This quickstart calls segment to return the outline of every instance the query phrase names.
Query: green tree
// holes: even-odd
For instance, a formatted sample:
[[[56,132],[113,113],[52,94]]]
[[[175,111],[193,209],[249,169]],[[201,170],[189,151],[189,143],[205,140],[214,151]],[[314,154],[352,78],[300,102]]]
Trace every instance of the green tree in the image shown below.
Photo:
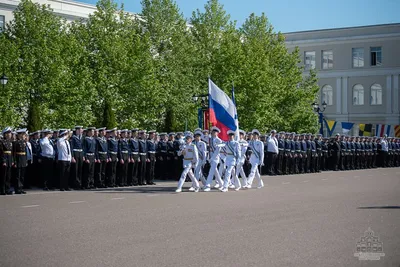
[[[108,129],[111,129],[117,126],[117,124],[115,120],[115,115],[110,103],[108,102],[110,101],[106,101],[104,109],[103,120],[102,125]]]

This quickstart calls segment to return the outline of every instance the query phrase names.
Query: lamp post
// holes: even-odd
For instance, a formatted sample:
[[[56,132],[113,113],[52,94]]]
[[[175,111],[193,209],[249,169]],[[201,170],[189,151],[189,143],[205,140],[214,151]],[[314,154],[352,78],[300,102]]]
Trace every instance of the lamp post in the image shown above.
[[[323,113],[325,110],[327,106],[327,103],[325,101],[322,103],[322,107],[318,106],[320,105],[316,103],[317,102],[312,103],[312,105],[314,112],[318,113],[319,117],[320,129],[320,134],[323,135]]]
[[[3,74],[0,78],[0,83],[1,83],[3,87],[3,92],[5,88],[5,84],[6,85],[8,81],[8,77],[3,73]]]
[[[209,117],[208,110],[209,105],[208,98],[208,94],[201,94],[199,95],[193,95],[192,98],[193,102],[196,103],[200,103],[200,107],[201,106],[198,110],[198,120],[199,128],[209,129],[207,123],[208,125],[209,120],[208,115]]]

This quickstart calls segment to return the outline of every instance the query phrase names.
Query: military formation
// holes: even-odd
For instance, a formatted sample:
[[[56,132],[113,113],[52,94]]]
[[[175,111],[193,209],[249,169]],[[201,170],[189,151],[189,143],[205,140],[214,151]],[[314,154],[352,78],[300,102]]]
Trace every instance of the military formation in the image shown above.
[[[198,192],[202,188],[206,193],[217,187],[222,192],[226,192],[230,189],[238,190],[251,188],[255,178],[259,188],[264,187],[261,175],[283,175],[309,173],[315,173],[328,170],[339,171],[385,167],[400,167],[400,139],[390,137],[359,137],[340,135],[330,138],[324,138],[320,135],[288,133],[272,131],[264,136],[257,129],[247,132],[240,130],[238,140],[234,131],[228,131],[229,141],[222,141],[218,136],[222,131],[216,127],[212,127],[210,131],[197,129],[193,132],[162,133],[136,129],[124,130],[76,126],[73,130],[65,129],[54,131],[47,129],[30,133],[25,129],[14,130],[8,126],[3,130],[0,141],[1,172],[0,177],[0,195],[25,194],[25,190],[34,186],[49,190],[58,189],[62,191],[133,186],[155,185],[155,180],[179,180],[176,192],[181,192],[185,181],[192,180],[192,185],[188,191]]]

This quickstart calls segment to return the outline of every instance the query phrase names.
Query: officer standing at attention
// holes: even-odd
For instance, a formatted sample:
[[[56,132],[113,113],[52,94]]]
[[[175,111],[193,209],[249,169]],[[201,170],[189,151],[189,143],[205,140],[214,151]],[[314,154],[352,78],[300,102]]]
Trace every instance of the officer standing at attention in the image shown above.
[[[145,130],[141,130],[140,132],[139,130],[139,154],[140,158],[139,169],[139,179],[138,184],[141,185],[147,185],[146,178],[146,165],[148,161],[147,151],[148,153],[147,147],[146,136],[146,132]]]
[[[73,183],[73,188],[77,190],[78,190],[82,188],[82,183],[83,161],[83,150],[82,143],[83,141],[82,136],[82,132],[83,126],[75,126],[75,132],[70,141],[72,153],[72,158],[70,171]]]
[[[50,139],[53,133],[51,130],[43,130],[42,133],[43,133],[43,137],[40,141],[41,153],[41,163],[42,175],[44,183],[44,190],[47,191],[50,189],[54,189],[53,188],[54,164],[55,152],[52,144]]]
[[[307,156],[307,144],[305,140],[305,134],[301,134],[300,136],[301,152],[301,158],[300,169],[300,173],[302,173],[302,174],[306,172]]]
[[[338,171],[338,167],[340,159],[340,154],[341,150],[340,139],[339,141],[340,134],[336,134],[336,136],[334,140],[332,140],[329,146],[329,149],[332,160],[332,170],[337,171]]]
[[[14,185],[15,194],[27,194],[25,193],[27,192],[23,191],[23,186],[27,164],[26,146],[26,142],[25,138],[27,130],[25,129],[21,129],[17,130],[17,140],[13,142],[13,145],[14,165],[16,169],[16,174],[15,178]]]
[[[1,171],[0,178],[1,176],[0,193],[2,195],[12,195],[13,193],[11,190],[11,170],[14,165],[13,150],[13,144],[11,140],[12,136],[12,131],[11,127],[6,127],[2,132],[4,139],[0,141],[0,153],[1,167]]]
[[[40,131],[36,131],[31,134],[30,143],[31,143],[32,151],[32,155],[33,159],[32,162],[31,171],[30,169],[32,179],[31,181],[31,185],[34,185],[39,186],[40,184],[40,179],[39,181],[40,173],[39,159],[40,155],[40,148],[39,139]]]
[[[301,149],[301,143],[299,140],[299,134],[295,134],[294,136],[294,140],[295,146],[294,144],[295,149],[294,164],[294,172],[295,174],[299,174],[300,173],[301,163],[301,156],[302,158]]]
[[[105,138],[106,128],[104,127],[98,129],[98,136],[96,139],[96,162],[97,160],[95,171],[95,187],[100,188],[105,188],[106,170],[108,159],[108,146],[106,136]]]
[[[84,180],[83,178],[82,184],[85,189],[93,189],[94,187],[94,173],[95,161],[96,145],[96,141],[94,137],[93,138],[95,128],[93,127],[89,127],[86,132],[86,135],[83,141],[84,166],[83,174]]]
[[[138,130],[137,128],[131,130],[131,137],[129,141],[129,146],[131,154],[131,161],[130,166],[128,169],[128,185],[138,186],[138,178],[139,160],[140,162],[139,153],[139,142],[137,138]]]
[[[174,132],[170,132],[168,136],[167,147],[167,163],[168,169],[167,167],[166,174],[168,179],[174,179],[174,173],[176,168],[174,164],[175,164],[175,153],[174,144],[175,134]]]
[[[68,142],[69,136],[69,130],[63,129],[60,132],[59,137],[57,141],[58,161],[58,168],[60,183],[59,181],[60,187],[60,191],[70,191],[68,184],[68,182],[70,175],[70,166],[72,157],[71,152],[70,143]]]
[[[118,160],[118,141],[116,137],[117,132],[117,128],[115,128],[108,131],[108,132],[110,136],[107,141],[108,150],[108,154],[107,175],[107,186],[110,187],[116,187],[116,176]]]
[[[127,186],[127,181],[128,169],[130,157],[129,145],[127,137],[128,130],[127,129],[123,129],[122,131],[121,129],[121,138],[119,139],[118,146],[118,152],[119,166],[118,164],[119,170],[119,178],[117,182],[118,186]]]
[[[157,160],[156,165],[159,170],[159,179],[165,180],[168,178],[167,174],[168,164],[167,166],[168,147],[167,142],[168,144],[168,138],[167,133],[163,132],[159,134],[160,138],[160,139],[157,145],[157,156],[158,162]]]
[[[275,161],[279,152],[278,145],[278,141],[275,136],[276,136],[276,130],[272,130],[270,133],[270,135],[267,140],[267,170],[268,174],[273,176],[276,175],[275,172],[274,168],[275,164]],[[290,145],[292,145],[291,143],[290,141]]]
[[[315,171],[316,172],[321,172],[321,165],[322,151],[322,135],[320,134],[319,133],[315,139],[316,153]]]
[[[279,132],[278,141],[278,150],[279,150],[277,162],[277,168],[276,168],[278,176],[283,174],[283,165],[285,150],[285,133],[283,132]]]
[[[153,131],[149,131],[149,137],[146,142],[147,146],[148,158],[148,165],[147,180],[147,184],[150,185],[156,185],[156,183],[154,183],[155,174],[156,154],[156,143],[154,139],[155,133],[154,129]]]

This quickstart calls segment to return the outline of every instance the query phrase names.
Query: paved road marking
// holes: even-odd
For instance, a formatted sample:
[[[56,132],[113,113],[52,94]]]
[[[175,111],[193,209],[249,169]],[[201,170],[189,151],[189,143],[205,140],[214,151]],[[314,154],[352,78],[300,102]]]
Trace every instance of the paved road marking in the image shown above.
[[[28,205],[24,206],[20,206],[23,208],[28,208],[37,207],[40,205]]]
[[[290,182],[282,182],[283,185],[290,184]]]
[[[361,176],[354,176],[354,178],[359,178]]]
[[[87,202],[85,201],[71,201],[73,202],[69,202],[69,204],[77,204]]]
[[[326,178],[321,179],[324,181],[329,180]]]
[[[306,183],[310,181],[308,180],[306,180],[301,182]]]
[[[121,200],[126,198],[123,197],[119,197],[121,198],[111,198],[111,200]]]

